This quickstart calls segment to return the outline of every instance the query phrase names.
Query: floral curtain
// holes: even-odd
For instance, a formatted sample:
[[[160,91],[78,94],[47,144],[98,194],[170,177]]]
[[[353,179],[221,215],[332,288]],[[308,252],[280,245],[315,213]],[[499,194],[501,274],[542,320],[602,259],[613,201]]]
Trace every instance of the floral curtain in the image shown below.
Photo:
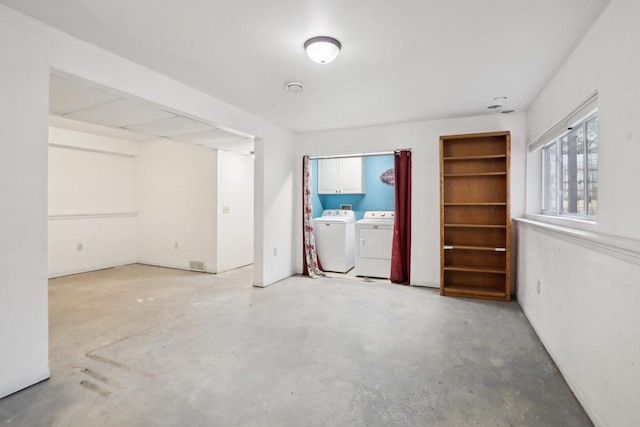
[[[311,161],[308,156],[304,156],[303,161],[303,240],[304,262],[304,273],[313,278],[324,276],[324,274],[320,268],[316,250],[314,234],[313,213],[312,184],[312,169]]]

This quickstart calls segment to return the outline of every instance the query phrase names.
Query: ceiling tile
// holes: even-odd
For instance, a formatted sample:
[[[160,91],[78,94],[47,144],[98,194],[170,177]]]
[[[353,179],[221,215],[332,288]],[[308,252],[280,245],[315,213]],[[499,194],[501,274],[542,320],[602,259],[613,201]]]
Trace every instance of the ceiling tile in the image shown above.
[[[119,99],[118,96],[99,90],[93,88],[89,86],[52,75],[50,77],[50,112],[61,115],[108,103]]]
[[[50,115],[49,118],[49,126],[59,128],[86,133],[136,142],[143,142],[157,140],[156,136],[142,134],[119,128],[107,127],[81,121],[73,120],[58,116]]]
[[[132,125],[125,128],[134,131],[163,137],[166,136],[170,137],[173,136],[199,132],[216,129],[214,127],[204,123],[181,116],[173,117],[156,121]]]
[[[219,129],[215,129],[202,132],[193,133],[172,137],[175,139],[180,141],[185,142],[200,144],[216,142],[233,140],[237,140],[246,138],[245,136],[241,136],[234,133],[229,132]]]
[[[123,99],[65,115],[66,118],[85,121],[92,123],[108,126],[117,127],[124,127],[142,123],[156,121],[175,116],[174,114],[136,102]]]

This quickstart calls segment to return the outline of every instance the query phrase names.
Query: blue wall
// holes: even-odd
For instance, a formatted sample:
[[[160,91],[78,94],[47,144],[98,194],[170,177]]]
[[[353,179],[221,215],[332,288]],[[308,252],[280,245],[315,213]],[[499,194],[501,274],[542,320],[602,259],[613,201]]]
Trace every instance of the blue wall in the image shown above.
[[[321,216],[323,209],[323,205],[318,195],[318,160],[311,160],[312,174],[312,180],[313,212],[313,216],[317,217]]]
[[[365,156],[364,160],[365,176],[365,188],[366,194],[350,195],[344,195],[340,194],[332,195],[317,195],[317,161],[313,159],[313,201],[314,217],[320,216],[323,209],[339,209],[340,204],[352,204],[357,219],[361,219],[365,211],[378,210],[384,210],[393,211],[395,203],[395,191],[394,187],[384,184],[380,181],[380,177],[386,170],[394,168],[394,159],[392,154],[388,156]]]

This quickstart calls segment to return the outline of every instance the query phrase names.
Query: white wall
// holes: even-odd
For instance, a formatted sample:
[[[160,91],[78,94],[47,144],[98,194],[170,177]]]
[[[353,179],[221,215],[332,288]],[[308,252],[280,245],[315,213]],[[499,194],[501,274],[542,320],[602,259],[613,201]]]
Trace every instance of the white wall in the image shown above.
[[[291,249],[293,240],[292,219],[294,186],[292,176],[293,133],[178,82],[72,37],[16,12],[0,4],[0,56],[12,59],[0,62],[0,192],[3,202],[0,219],[0,397],[13,392],[48,376],[47,267],[47,149],[49,74],[52,68],[132,95],[172,110],[178,111],[254,135],[262,142],[256,150],[256,194],[255,285],[265,286],[291,273],[296,268]],[[283,247],[275,263],[264,248]],[[278,173],[267,173],[266,166],[277,168]]]
[[[55,277],[137,262],[137,223],[134,199],[134,157],[137,153],[138,147],[136,143],[53,127],[49,129],[49,150],[48,251],[49,255],[48,272],[49,277]],[[82,250],[78,250],[78,244],[82,244]]]
[[[48,65],[42,51],[42,41],[39,35],[31,33],[21,25],[25,23],[13,13],[6,13],[6,8],[0,7],[0,55],[3,59],[0,63],[0,196],[3,204],[0,213],[0,398],[49,376],[47,339],[48,335],[47,288],[47,161]]]
[[[263,287],[297,273],[295,267],[297,252],[293,252],[297,242],[297,235],[292,226],[296,228],[297,211],[294,207],[295,198],[293,190],[299,191],[295,176],[294,148],[293,139],[286,138],[268,141],[258,138],[255,143],[255,175],[254,182],[255,196],[254,231],[257,236],[263,236],[262,244],[256,239],[254,266],[254,285]]]
[[[190,260],[204,262],[206,271],[216,273],[216,239],[217,151],[196,145],[165,140],[140,143],[140,155],[136,159],[136,192],[138,211],[138,260],[142,263],[161,266],[188,269]]]
[[[221,272],[253,263],[253,237],[254,191],[253,158],[165,139],[143,143],[138,143],[53,127],[49,132],[49,277],[54,277],[139,262],[152,265],[189,269],[189,261],[203,261],[207,272]]]
[[[217,272],[222,272],[253,263],[254,211],[254,158],[218,150],[217,162]]]
[[[638,163],[640,156],[640,134],[637,129],[640,118],[640,28],[637,23],[640,12],[640,2],[633,0],[613,0],[608,7],[531,107],[528,116],[528,142],[532,141],[565,116],[591,93],[598,89],[600,122],[599,147],[599,210],[596,226],[580,225],[594,233],[570,231],[576,226],[567,221],[565,233],[551,232],[540,226],[524,224],[520,227],[518,261],[518,299],[531,323],[596,425],[609,426],[640,425],[640,340],[638,335],[640,294],[640,224],[638,217],[640,206],[637,190],[640,186]],[[540,155],[538,151],[527,157],[527,213],[538,213],[540,204]],[[562,237],[570,234],[591,236],[587,249]],[[538,279],[541,283],[540,295],[536,291]],[[631,239],[621,240],[611,236],[623,236]],[[602,251],[599,242],[607,242]]]
[[[298,271],[302,272],[301,223],[301,213],[302,205],[301,194],[301,164],[303,155],[321,155],[351,153],[361,153],[408,148],[412,149],[412,191],[412,246],[411,283],[417,285],[439,287],[440,273],[440,248],[439,136],[446,135],[487,132],[507,130],[511,132],[511,214],[513,218],[524,215],[524,166],[525,118],[524,114],[503,115],[497,114],[480,116],[457,119],[430,121],[378,126],[336,131],[304,134],[297,137],[296,156],[295,162],[300,164],[296,171],[296,237],[295,246]]]

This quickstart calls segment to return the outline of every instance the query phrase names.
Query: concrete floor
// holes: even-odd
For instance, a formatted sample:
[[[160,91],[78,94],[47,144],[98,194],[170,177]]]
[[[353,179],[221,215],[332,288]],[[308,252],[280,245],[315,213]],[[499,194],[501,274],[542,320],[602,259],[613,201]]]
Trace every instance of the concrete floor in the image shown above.
[[[264,289],[251,288],[251,267],[214,275],[136,265],[50,280],[50,353],[51,379],[0,400],[0,424],[26,426],[219,426],[236,425],[269,426],[586,426],[592,425],[530,327],[518,304],[439,297],[437,290],[331,278],[292,277]]]

